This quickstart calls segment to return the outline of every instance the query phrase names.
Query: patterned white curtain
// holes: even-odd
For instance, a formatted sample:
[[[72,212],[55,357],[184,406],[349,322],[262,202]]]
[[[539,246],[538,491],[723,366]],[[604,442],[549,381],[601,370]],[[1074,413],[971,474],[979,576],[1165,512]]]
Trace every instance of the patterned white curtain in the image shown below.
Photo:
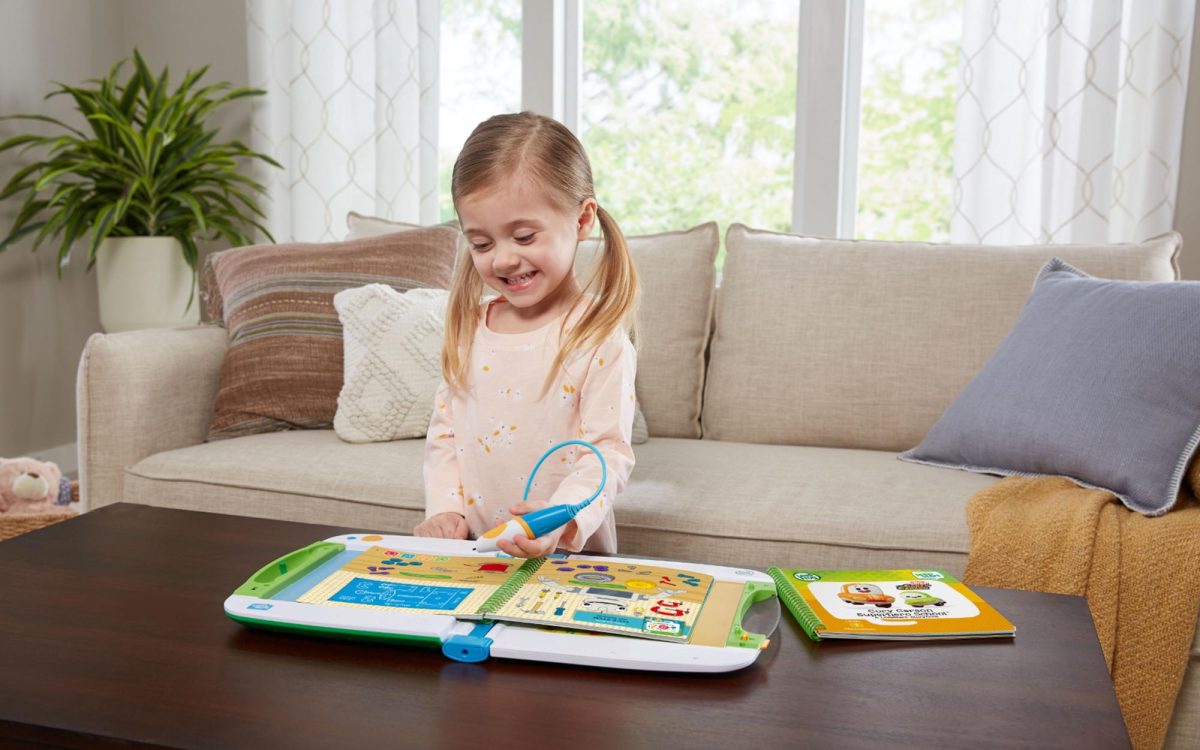
[[[277,241],[330,241],[344,238],[346,213],[351,210],[401,221],[430,224],[438,222],[437,168],[439,0],[247,0],[250,84],[268,92],[254,100],[251,147],[272,155],[285,169],[258,167],[257,175],[268,187],[266,224]]]
[[[954,211],[951,224],[952,241],[1009,243],[1138,241],[1173,227],[1195,0],[965,0],[956,125]]]

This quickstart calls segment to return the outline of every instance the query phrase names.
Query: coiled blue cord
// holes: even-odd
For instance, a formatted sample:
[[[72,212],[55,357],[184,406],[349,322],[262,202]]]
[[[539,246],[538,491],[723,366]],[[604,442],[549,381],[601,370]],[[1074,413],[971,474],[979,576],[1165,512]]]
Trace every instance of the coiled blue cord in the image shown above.
[[[602,476],[600,484],[592,495],[582,502],[572,507],[572,516],[579,511],[586,507],[601,493],[607,482],[607,468],[605,460],[599,450],[589,442],[582,440],[568,440],[557,444],[546,451],[535,465],[528,478],[521,502],[526,502],[535,476],[540,467],[548,457],[560,448],[571,445],[581,445],[591,450],[599,460],[602,471]]]

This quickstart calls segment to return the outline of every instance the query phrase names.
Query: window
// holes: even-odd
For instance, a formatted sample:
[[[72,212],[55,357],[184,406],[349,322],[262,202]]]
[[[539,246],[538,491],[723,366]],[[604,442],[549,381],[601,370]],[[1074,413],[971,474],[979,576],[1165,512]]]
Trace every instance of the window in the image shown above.
[[[626,234],[681,230],[715,219],[723,231],[732,222],[785,231],[790,227],[794,138],[798,3],[659,0],[608,0],[583,3],[580,136],[592,163],[598,201],[617,218]]]
[[[941,241],[948,240],[952,209],[954,132],[959,43],[962,25],[962,0],[879,0],[866,3],[863,37],[855,236],[860,238]]]
[[[494,113],[562,106],[562,122],[574,123],[593,165],[597,197],[630,235],[679,230],[715,219],[723,232],[734,221],[764,229],[877,239],[945,241],[951,216],[954,124],[962,0],[852,0],[805,4],[775,0],[565,0],[565,5],[534,0],[442,0],[440,162],[442,219],[454,217],[448,187],[453,162],[474,125]],[[562,59],[551,74],[522,77],[521,60],[533,50],[535,60]],[[799,60],[804,59],[802,110],[797,118],[797,80]],[[717,267],[724,262],[723,237]]]
[[[453,165],[466,139],[477,124],[496,113],[521,111],[521,0],[442,0],[439,66],[439,121],[438,128],[440,221],[455,219],[450,190],[450,182]]]

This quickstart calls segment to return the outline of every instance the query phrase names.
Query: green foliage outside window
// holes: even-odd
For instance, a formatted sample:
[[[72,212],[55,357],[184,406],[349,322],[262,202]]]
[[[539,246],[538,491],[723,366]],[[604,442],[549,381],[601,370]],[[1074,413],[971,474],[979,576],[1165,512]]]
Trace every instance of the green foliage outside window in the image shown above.
[[[681,230],[715,219],[723,232],[733,222],[776,231],[790,231],[792,217],[798,12],[793,3],[660,0],[592,0],[582,3],[584,31],[580,137],[592,161],[597,197],[630,235]],[[938,240],[948,236],[958,45],[925,38],[930,23],[956,23],[962,0],[913,0],[903,3],[870,3],[867,34],[884,34],[892,52],[863,62],[872,68],[862,90],[858,190],[858,236],[885,239]],[[443,23],[475,23],[474,44],[520,50],[520,6],[474,0],[449,0],[443,7]],[[444,154],[441,169],[442,220],[453,218],[448,182],[455,154]],[[920,46],[921,56],[903,52]],[[723,238],[717,267],[723,264]]]
[[[581,138],[592,160],[598,198],[630,234],[682,230],[715,219],[722,233],[733,222],[784,232],[791,226],[797,44],[797,9],[789,4],[765,2],[683,2],[676,0],[608,0],[584,3],[583,95],[581,99]],[[723,239],[717,267],[723,264]]]
[[[954,131],[959,50],[956,35],[961,22],[961,0],[912,0],[904,3],[869,3],[866,32],[868,39],[864,68],[872,73],[862,88],[856,236],[861,238],[930,241],[948,240],[952,203]],[[872,37],[887,37],[887,46],[870,44]],[[940,27],[942,35],[935,35],[932,30]]]

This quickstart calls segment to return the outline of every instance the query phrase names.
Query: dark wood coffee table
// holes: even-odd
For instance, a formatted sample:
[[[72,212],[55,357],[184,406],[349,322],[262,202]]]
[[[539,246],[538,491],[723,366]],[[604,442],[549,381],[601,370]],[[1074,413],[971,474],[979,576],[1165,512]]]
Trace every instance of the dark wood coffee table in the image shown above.
[[[1081,598],[988,588],[977,589],[1019,627],[1017,638],[933,643],[810,642],[787,613],[768,650],[746,670],[722,675],[684,675],[607,670],[494,659],[476,665],[451,662],[436,650],[316,638],[248,630],[223,615],[223,599],[265,562],[287,551],[349,529],[118,504],[0,543],[0,745],[29,747],[326,748],[424,747],[535,748],[569,744],[602,748],[861,747],[1128,747],[1127,735],[1085,603]]]

